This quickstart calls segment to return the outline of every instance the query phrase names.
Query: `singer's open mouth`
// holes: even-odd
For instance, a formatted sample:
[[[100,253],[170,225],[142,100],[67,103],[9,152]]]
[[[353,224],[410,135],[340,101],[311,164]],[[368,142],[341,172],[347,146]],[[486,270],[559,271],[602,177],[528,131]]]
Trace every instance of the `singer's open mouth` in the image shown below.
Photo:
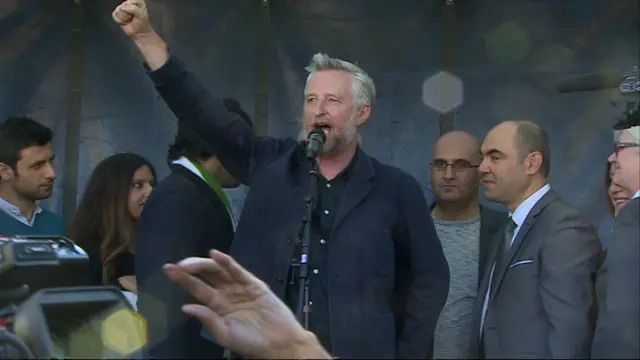
[[[316,129],[322,130],[325,134],[325,135],[328,134],[331,129],[331,126],[327,124],[315,124],[314,127]]]

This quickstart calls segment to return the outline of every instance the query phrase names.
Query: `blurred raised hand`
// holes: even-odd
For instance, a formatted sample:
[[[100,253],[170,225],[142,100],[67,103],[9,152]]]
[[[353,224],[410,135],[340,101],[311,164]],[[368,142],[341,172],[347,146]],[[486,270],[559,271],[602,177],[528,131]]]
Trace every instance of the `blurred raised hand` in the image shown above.
[[[199,319],[215,337],[219,344],[245,357],[262,358],[299,358],[331,359],[318,342],[315,336],[303,328],[289,309],[269,288],[266,284],[247,271],[228,255],[213,250],[210,258],[188,258],[176,264],[166,264],[165,269],[167,275],[204,305],[188,304],[183,307],[184,312]]]

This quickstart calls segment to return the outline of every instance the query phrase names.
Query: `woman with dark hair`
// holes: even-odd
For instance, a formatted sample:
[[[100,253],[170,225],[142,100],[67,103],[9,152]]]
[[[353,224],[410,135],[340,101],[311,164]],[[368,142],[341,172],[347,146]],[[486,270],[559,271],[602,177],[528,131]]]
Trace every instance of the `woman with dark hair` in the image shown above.
[[[155,184],[156,174],[153,166],[141,156],[131,153],[121,153],[106,158],[95,167],[87,184],[82,198],[68,229],[68,237],[85,250],[90,258],[89,282],[94,285],[113,285],[130,292],[137,293],[134,271],[134,238],[137,225],[144,204]]]
[[[612,182],[613,172],[612,164],[609,162],[607,162],[605,176],[605,187],[607,194],[607,204],[611,215],[615,217],[620,209],[629,201],[631,197],[627,195],[623,189],[616,184]]]

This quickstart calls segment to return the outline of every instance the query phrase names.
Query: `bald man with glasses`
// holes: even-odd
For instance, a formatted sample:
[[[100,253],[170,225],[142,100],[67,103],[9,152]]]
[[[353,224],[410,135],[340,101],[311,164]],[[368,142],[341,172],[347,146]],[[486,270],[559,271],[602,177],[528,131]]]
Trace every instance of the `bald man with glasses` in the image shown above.
[[[433,357],[437,359],[464,359],[469,353],[470,334],[473,307],[491,240],[507,218],[506,214],[481,206],[478,200],[479,175],[477,169],[482,159],[480,151],[480,142],[471,134],[459,130],[442,135],[436,142],[430,167],[431,186],[437,200],[432,207],[432,217],[450,268],[451,277],[449,295],[438,321],[434,338]]]

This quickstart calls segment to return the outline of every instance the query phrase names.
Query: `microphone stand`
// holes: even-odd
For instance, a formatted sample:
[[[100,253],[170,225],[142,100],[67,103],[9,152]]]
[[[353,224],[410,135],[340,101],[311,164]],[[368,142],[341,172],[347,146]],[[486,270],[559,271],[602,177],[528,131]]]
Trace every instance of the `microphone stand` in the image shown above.
[[[298,321],[303,325],[305,329],[309,330],[309,316],[311,309],[309,290],[310,281],[308,260],[309,256],[309,249],[311,241],[311,227],[312,215],[315,205],[317,194],[317,185],[318,165],[316,159],[310,159],[311,169],[308,174],[309,176],[309,194],[304,198],[305,204],[305,214],[303,218],[303,234],[300,249],[299,276],[299,286],[297,312]]]

